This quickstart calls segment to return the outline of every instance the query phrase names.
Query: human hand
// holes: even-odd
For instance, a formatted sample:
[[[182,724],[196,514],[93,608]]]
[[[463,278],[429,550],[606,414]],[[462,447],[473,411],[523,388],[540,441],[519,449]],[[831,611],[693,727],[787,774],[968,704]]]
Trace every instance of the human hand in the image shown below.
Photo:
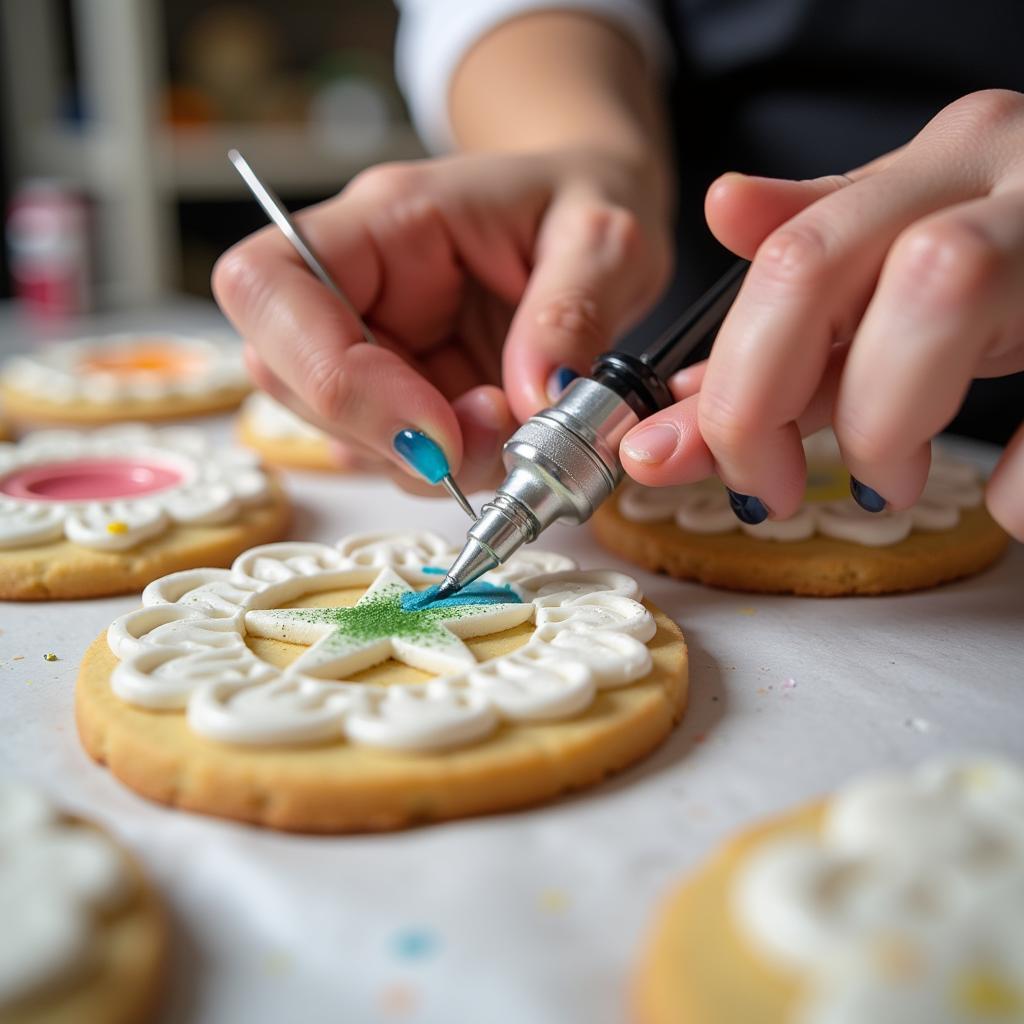
[[[337,439],[345,460],[361,468],[388,468],[407,489],[433,494],[396,454],[392,439],[406,428],[424,433],[440,445],[464,489],[475,490],[494,483],[500,474],[500,447],[517,423],[548,404],[564,385],[568,370],[586,373],[592,359],[653,300],[667,276],[670,250],[663,204],[645,169],[598,151],[573,150],[554,153],[475,155],[377,167],[359,176],[338,195],[298,215],[300,226],[381,345],[365,345],[356,319],[311,275],[276,228],[265,228],[229,250],[218,263],[212,280],[217,299],[246,341],[247,361],[256,384]]]
[[[803,496],[806,469],[799,437],[831,422],[865,507],[882,500],[895,509],[907,508],[920,496],[929,469],[931,440],[958,411],[972,378],[998,376],[1024,370],[1024,94],[993,90],[965,96],[939,113],[909,144],[852,173],[802,182],[726,175],[711,186],[705,203],[708,222],[722,244],[753,262],[735,303],[723,325],[707,365],[684,371],[673,384],[678,404],[637,426],[624,440],[622,452],[626,472],[641,482],[656,486],[693,481],[717,471],[730,490],[756,500],[743,503],[751,522],[766,512],[780,519],[795,513]],[[991,513],[1009,532],[1024,540],[1024,427],[1013,437],[989,482],[985,498]]]

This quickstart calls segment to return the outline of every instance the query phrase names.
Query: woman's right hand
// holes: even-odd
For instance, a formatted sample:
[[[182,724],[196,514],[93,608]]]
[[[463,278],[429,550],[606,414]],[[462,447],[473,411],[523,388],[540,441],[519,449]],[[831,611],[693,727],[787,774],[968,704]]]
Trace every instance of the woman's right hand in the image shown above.
[[[500,476],[500,447],[517,423],[551,402],[571,370],[579,373],[652,303],[666,280],[671,259],[667,207],[657,170],[598,150],[578,149],[557,152],[469,155],[376,167],[358,176],[340,194],[297,215],[301,228],[381,345],[363,344],[360,326],[349,310],[313,277],[277,229],[268,226],[223,254],[212,277],[217,300],[246,341],[247,360],[256,384],[337,439],[345,458],[363,468],[388,468],[407,489],[433,494],[394,452],[393,439],[404,428],[422,432],[442,446],[453,472],[468,491],[493,485]]]

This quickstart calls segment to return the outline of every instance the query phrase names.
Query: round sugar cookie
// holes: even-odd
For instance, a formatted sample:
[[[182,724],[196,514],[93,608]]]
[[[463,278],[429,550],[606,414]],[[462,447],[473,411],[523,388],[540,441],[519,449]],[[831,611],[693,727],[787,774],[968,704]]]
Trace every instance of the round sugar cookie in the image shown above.
[[[807,438],[808,484],[804,504],[792,518],[753,525],[741,524],[731,510],[725,488],[716,478],[680,487],[649,489],[628,481],[593,517],[594,535],[607,550],[648,569],[730,590],[823,596],[885,594],[926,588],[978,572],[993,563],[1005,550],[1010,539],[983,506],[983,488],[975,467],[936,449],[928,481],[919,503],[907,511],[867,513],[849,495],[849,477],[830,433]]]
[[[44,797],[23,784],[0,779],[0,904],[3,908],[3,925],[0,929],[0,1019],[6,1024],[140,1024],[153,1019],[159,1003],[167,955],[168,931],[161,904],[134,860],[99,827],[60,814]]]
[[[200,432],[186,428],[155,429],[144,425],[122,425],[84,433],[65,430],[39,431],[15,443],[0,443],[0,600],[35,600],[91,597],[135,591],[166,573],[202,565],[226,565],[250,545],[280,538],[286,527],[290,508],[282,490],[251,453],[213,446]]]
[[[684,712],[687,695],[687,651],[679,627],[643,601],[634,580],[618,572],[580,570],[566,557],[527,550],[446,604],[428,605],[417,592],[437,580],[458,552],[433,533],[410,532],[351,536],[334,545],[287,543],[256,548],[239,557],[230,570],[198,570],[169,576],[145,589],[142,609],[120,618],[87,651],[77,680],[76,713],[80,738],[89,754],[141,795],[186,809],[288,830],[328,833],[388,829],[516,808],[595,783],[646,755],[663,740]]]
[[[265,393],[255,392],[244,401],[237,420],[237,435],[242,444],[257,452],[266,463],[278,467],[322,471],[341,471],[332,457],[327,436],[316,427],[306,422]]]
[[[203,415],[235,408],[250,390],[239,342],[160,333],[124,333],[56,343],[10,358],[0,371],[0,393],[7,416],[18,424],[84,426],[127,421],[147,421]]]
[[[864,779],[850,784],[826,802],[789,813],[743,833],[710,858],[668,901],[644,950],[633,993],[638,1024],[922,1024],[1017,1023],[1024,1018],[1024,776],[1020,764],[976,757],[927,764],[913,771]]]

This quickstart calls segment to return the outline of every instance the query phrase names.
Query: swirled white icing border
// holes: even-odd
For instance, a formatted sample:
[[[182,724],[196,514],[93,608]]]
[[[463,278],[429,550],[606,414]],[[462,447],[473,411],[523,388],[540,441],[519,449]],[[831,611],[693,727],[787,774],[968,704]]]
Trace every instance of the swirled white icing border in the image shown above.
[[[431,532],[351,535],[334,546],[314,543],[281,543],[254,548],[238,558],[230,570],[200,569],[166,576],[145,588],[142,608],[116,620],[107,631],[108,644],[120,661],[110,682],[118,698],[144,709],[185,709],[191,730],[212,740],[253,746],[335,741],[399,750],[426,751],[458,747],[487,737],[501,721],[554,721],[574,717],[590,706],[598,690],[626,685],[647,675],[653,664],[646,643],[656,632],[655,620],[642,604],[638,586],[632,578],[613,571],[580,571],[568,557],[533,551],[522,552],[483,579],[512,587],[523,601],[533,603],[534,636],[516,651],[422,684],[385,686],[311,678],[262,661],[245,643],[245,612],[253,609],[277,607],[307,594],[370,583],[385,566],[411,584],[436,582],[437,576],[423,570],[451,565],[458,552]]]
[[[133,424],[105,428],[88,433],[65,430],[38,431],[17,442],[0,443],[0,477],[25,468],[80,459],[130,459],[151,460],[167,464],[182,474],[181,481],[163,490],[113,500],[49,501],[0,494],[0,550],[55,542],[63,538],[85,548],[109,551],[128,550],[176,525],[219,525],[237,520],[246,508],[264,503],[270,496],[269,479],[253,453],[214,446],[201,432],[187,428],[155,428]]]
[[[936,450],[927,483],[919,501],[908,510],[871,513],[858,506],[852,497],[815,503],[806,501],[791,518],[775,520],[769,519],[757,525],[741,523],[732,512],[724,486],[715,478],[694,484],[662,488],[646,488],[628,481],[617,498],[619,511],[626,520],[637,523],[674,521],[682,530],[705,536],[740,531],[756,539],[781,542],[800,541],[817,534],[870,547],[890,546],[903,540],[914,530],[938,532],[954,529],[959,523],[962,509],[980,506],[984,493],[975,467]],[[827,457],[828,447],[820,441],[811,448],[817,458]],[[831,456],[838,464],[838,448]]]
[[[11,390],[52,403],[69,404],[80,401],[112,405],[132,400],[149,401],[180,396],[194,397],[214,394],[227,390],[247,389],[249,385],[239,342],[226,338],[221,340],[155,331],[81,338],[54,344],[40,351],[12,356],[0,371],[0,382]],[[124,374],[83,369],[82,361],[90,355],[132,348],[141,342],[180,349],[183,355],[196,357],[201,362],[197,371],[184,375],[168,375],[155,371],[139,370]]]

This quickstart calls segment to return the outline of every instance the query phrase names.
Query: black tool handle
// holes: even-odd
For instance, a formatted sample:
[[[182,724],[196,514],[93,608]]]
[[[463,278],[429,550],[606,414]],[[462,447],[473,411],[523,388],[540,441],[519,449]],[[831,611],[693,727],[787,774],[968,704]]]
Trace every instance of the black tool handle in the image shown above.
[[[615,349],[600,356],[594,364],[592,377],[619,394],[642,419],[673,403],[674,399],[667,385],[668,378],[677,371],[707,357],[718,330],[739,289],[750,263],[741,260],[736,263],[699,299],[686,310],[674,323],[639,354]]]

